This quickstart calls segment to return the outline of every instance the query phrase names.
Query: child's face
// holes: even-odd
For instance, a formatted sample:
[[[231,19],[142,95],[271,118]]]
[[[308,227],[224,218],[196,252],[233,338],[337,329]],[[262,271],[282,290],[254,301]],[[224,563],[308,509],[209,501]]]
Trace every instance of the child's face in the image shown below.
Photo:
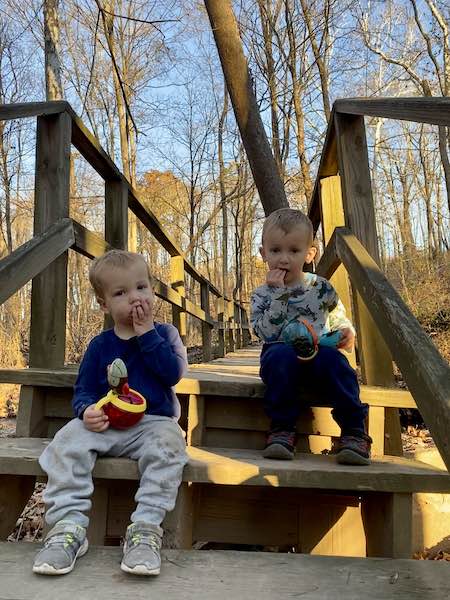
[[[280,270],[285,271],[284,279],[284,283],[288,285],[299,283],[303,280],[303,267],[305,263],[311,263],[316,253],[316,249],[310,246],[309,235],[308,231],[306,227],[298,226],[287,233],[278,227],[274,227],[268,230],[265,235],[263,245],[260,249],[261,254],[263,258],[268,264],[269,270]]]
[[[99,300],[100,306],[104,313],[110,314],[115,324],[120,324],[124,326],[129,326],[133,324],[132,313],[133,307],[141,305],[146,298],[153,304],[154,296],[150,281],[146,264],[142,261],[136,261],[125,267],[111,267],[105,268],[101,275],[103,286],[103,298]]]

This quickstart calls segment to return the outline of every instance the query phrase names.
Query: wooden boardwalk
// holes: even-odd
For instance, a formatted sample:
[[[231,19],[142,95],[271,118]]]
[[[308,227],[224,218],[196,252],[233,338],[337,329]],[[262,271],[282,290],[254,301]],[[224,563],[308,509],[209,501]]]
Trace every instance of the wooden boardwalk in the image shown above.
[[[238,600],[267,600],[295,598],[310,600],[335,600],[340,597],[349,600],[407,600],[443,600],[450,595],[450,569],[446,561],[423,561],[311,556],[302,554],[282,554],[262,552],[211,551],[164,551],[161,575],[152,579],[124,574],[119,568],[121,548],[94,547],[78,561],[73,572],[62,577],[46,577],[33,574],[31,568],[34,555],[38,548],[37,544],[20,542],[16,543],[0,543],[0,600],[59,600],[72,597],[78,600],[151,600],[161,598],[168,600],[227,600],[232,597]]]

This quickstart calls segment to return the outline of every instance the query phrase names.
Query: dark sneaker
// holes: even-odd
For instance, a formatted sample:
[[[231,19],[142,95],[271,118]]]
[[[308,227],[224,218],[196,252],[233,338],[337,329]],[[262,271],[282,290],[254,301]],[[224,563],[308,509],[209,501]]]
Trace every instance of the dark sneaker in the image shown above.
[[[334,451],[338,463],[342,464],[357,465],[366,465],[370,464],[370,454],[372,439],[363,432],[350,435],[341,435]]]
[[[124,572],[140,575],[159,575],[161,563],[160,551],[162,540],[162,529],[158,526],[141,521],[130,524],[126,532],[121,568]]]
[[[60,521],[52,528],[45,538],[44,545],[35,558],[33,566],[33,572],[46,575],[60,575],[68,573],[73,570],[76,559],[84,555],[88,549],[88,541],[86,537],[86,530],[82,527],[70,521]]]
[[[263,451],[263,456],[266,458],[290,460],[294,459],[296,439],[296,432],[292,431],[277,429],[275,429],[270,431],[267,437],[265,449]]]

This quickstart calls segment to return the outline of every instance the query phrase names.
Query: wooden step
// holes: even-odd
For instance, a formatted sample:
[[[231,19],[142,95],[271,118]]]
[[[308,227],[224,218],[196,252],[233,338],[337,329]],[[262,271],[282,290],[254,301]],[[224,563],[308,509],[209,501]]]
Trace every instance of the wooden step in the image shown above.
[[[20,542],[16,543],[0,543],[0,576],[2,600],[57,600],[70,597],[82,600],[122,600],[129,598],[140,600],[163,598],[167,600],[227,600],[232,597],[241,600],[273,600],[277,598],[304,598],[308,600],[333,600],[338,597],[353,600],[405,599],[412,600],[442,600],[450,595],[450,571],[445,561],[425,561],[312,556],[301,554],[288,554],[260,552],[214,551],[185,551],[171,550],[163,551],[161,575],[150,578],[133,576],[122,572],[119,567],[121,548],[91,547],[87,555],[79,559],[72,573],[57,578],[34,575],[31,569],[34,556],[40,546],[32,543]]]
[[[240,362],[234,366],[230,363],[222,364],[214,362],[195,365],[190,365],[187,374],[175,387],[176,394],[188,394],[251,398],[263,398],[265,387],[259,376],[259,368],[253,367],[248,369]],[[73,368],[55,369],[44,369],[29,368],[25,369],[0,369],[0,383],[10,383],[36,387],[63,388],[73,388],[77,375],[78,370]],[[408,391],[397,388],[388,388],[375,386],[361,385],[361,400],[371,406],[402,408],[416,408],[416,404],[412,396]],[[319,407],[318,398],[311,398],[305,392],[305,403],[310,402]]]
[[[309,454],[301,454],[291,461],[277,461],[263,458],[260,452],[251,450],[188,447],[189,462],[184,471],[183,481],[233,486],[263,486],[314,489],[326,489],[365,492],[433,492],[450,493],[450,476],[447,471],[439,469],[425,463],[406,458],[385,456],[375,460],[368,466],[351,466],[337,464],[333,456]],[[44,475],[38,463],[38,458],[49,440],[40,438],[2,438],[0,442],[0,474],[9,475],[40,476]],[[138,480],[139,476],[136,462],[129,459],[108,457],[98,459],[93,474],[95,478]]]

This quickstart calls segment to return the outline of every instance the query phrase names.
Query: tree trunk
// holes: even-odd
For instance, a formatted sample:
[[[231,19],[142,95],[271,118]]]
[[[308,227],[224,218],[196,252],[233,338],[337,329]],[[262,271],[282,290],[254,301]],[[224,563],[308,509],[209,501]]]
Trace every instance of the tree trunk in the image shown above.
[[[58,10],[59,0],[46,0],[44,3],[44,25],[45,55],[45,68],[46,100],[48,101],[59,100],[63,99],[63,93],[61,79],[61,69],[59,55],[59,31]]]
[[[252,80],[243,51],[236,20],[233,13],[230,0],[204,0],[210,21],[234,111],[257,189],[266,215],[279,208],[288,207],[284,186],[279,174],[261,118],[255,95],[252,88]]]

